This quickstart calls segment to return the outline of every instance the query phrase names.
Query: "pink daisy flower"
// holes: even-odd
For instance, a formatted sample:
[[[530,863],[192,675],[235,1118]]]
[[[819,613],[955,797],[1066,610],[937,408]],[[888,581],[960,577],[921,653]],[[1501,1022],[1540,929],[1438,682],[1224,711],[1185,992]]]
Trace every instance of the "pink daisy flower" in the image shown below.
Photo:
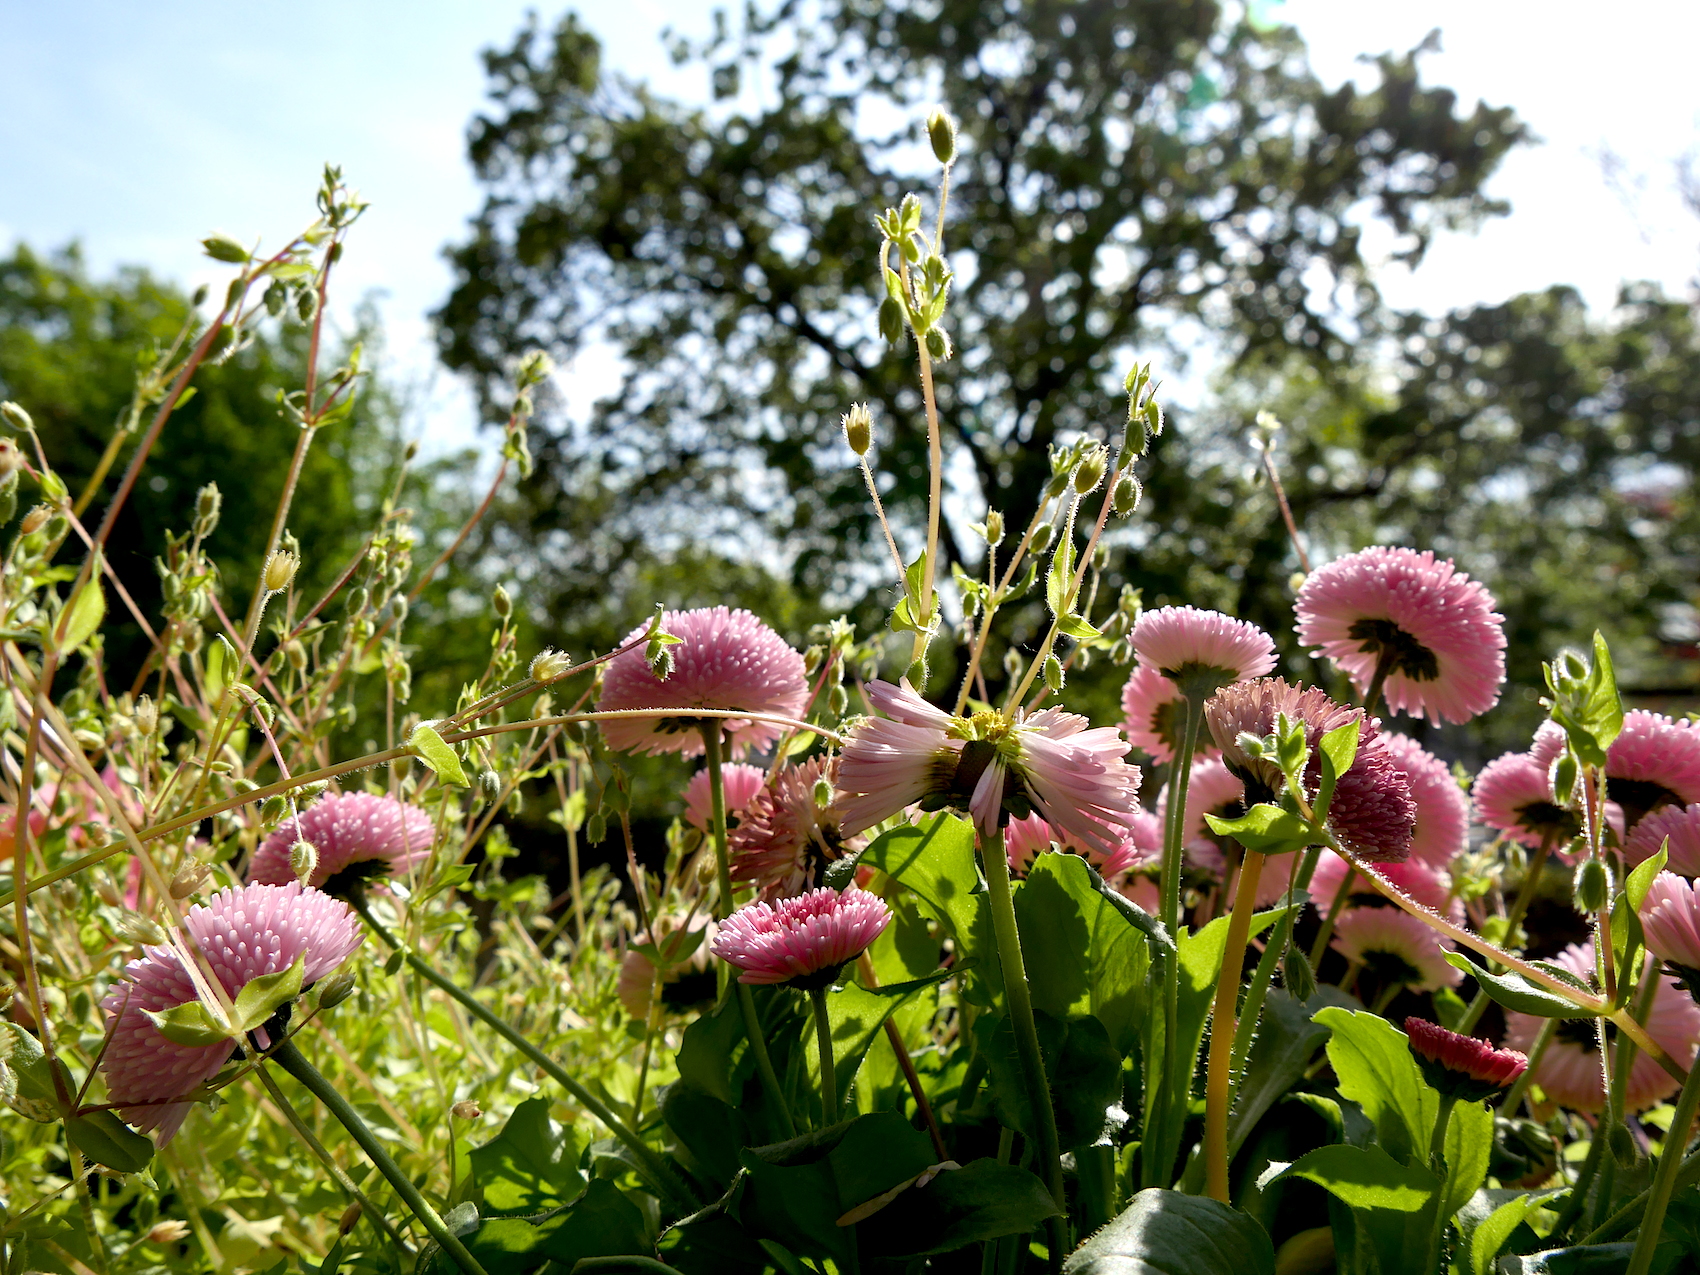
[[[1464,901],[1453,896],[1451,874],[1446,870],[1414,857],[1401,863],[1378,864],[1367,870],[1430,910],[1458,921],[1464,918]],[[1331,850],[1324,850],[1320,856],[1308,890],[1318,910],[1325,913],[1331,908],[1346,880],[1351,865]],[[1364,879],[1365,870],[1356,870],[1347,896],[1379,897],[1374,885]]]
[[[1687,722],[1677,722],[1666,716],[1635,709],[1625,714],[1622,731],[1606,752],[1607,794],[1622,807],[1628,829],[1632,831],[1639,820],[1658,808],[1671,804],[1685,806],[1700,801],[1700,732]]]
[[[843,836],[835,809],[818,804],[815,790],[820,781],[832,781],[837,762],[819,758],[783,768],[773,782],[758,791],[729,841],[732,880],[754,882],[763,897],[770,900],[798,894],[814,886],[826,866],[859,848],[862,839]]]
[[[1469,801],[1448,767],[1406,735],[1389,732],[1379,736],[1396,764],[1405,772],[1416,807],[1416,819],[1412,839],[1412,857],[1444,870],[1467,845],[1469,820]]]
[[[1146,873],[1138,872],[1130,874],[1115,887],[1121,895],[1150,915],[1156,916],[1160,907],[1160,885],[1156,878]]]
[[[664,613],[661,628],[682,640],[671,648],[674,670],[664,682],[651,671],[641,646],[626,651],[606,664],[598,711],[649,709],[677,710],[677,716],[604,720],[601,725],[608,746],[617,751],[701,754],[703,744],[692,709],[744,711],[796,718],[807,704],[808,690],[802,656],[750,612],[719,607]],[[784,730],[775,723],[715,718],[723,723],[729,748],[736,754],[775,742]],[[644,624],[628,634],[622,646],[638,641],[648,629]]]
[[[1582,828],[1576,815],[1557,804],[1553,797],[1549,767],[1538,763],[1529,753],[1508,753],[1483,767],[1472,784],[1471,794],[1477,819],[1505,836],[1533,849],[1549,837],[1558,845],[1575,836]]]
[[[1274,667],[1276,660],[1272,639],[1258,627],[1221,613],[1187,606],[1170,606],[1144,612],[1134,626],[1130,640],[1139,662],[1180,684],[1195,674],[1209,675],[1215,687],[1264,675]]]
[[[1700,971],[1700,901],[1691,882],[1669,871],[1660,871],[1654,879],[1639,910],[1648,949],[1663,960],[1691,971]]]
[[[710,964],[710,944],[717,928],[712,920],[699,916],[691,920],[690,931],[706,930],[704,940],[684,962],[670,966],[662,977],[661,998],[664,1007],[681,1011],[714,1000],[717,994],[717,982]],[[616,985],[617,996],[631,1017],[646,1022],[650,1011],[655,966],[650,957],[640,951],[628,950],[623,957]],[[657,921],[661,950],[666,951],[667,937],[678,929],[678,922],[664,918]]]
[[[807,990],[831,984],[844,966],[874,942],[890,922],[892,912],[881,898],[855,887],[841,893],[824,886],[803,895],[769,904],[761,900],[742,907],[722,922],[711,944],[713,954],[740,969],[739,982],[751,984],[787,984]]]
[[[1637,866],[1658,852],[1662,845],[1667,849],[1667,869],[1689,878],[1700,876],[1700,802],[1685,808],[1666,805],[1643,817],[1628,836],[1623,850],[1630,867]]]
[[[1005,851],[1012,870],[1022,874],[1029,870],[1036,855],[1057,849],[1065,853],[1074,853],[1089,860],[1105,880],[1112,880],[1132,868],[1148,864],[1160,855],[1160,849],[1153,851],[1137,843],[1132,831],[1110,856],[1059,841],[1048,822],[1037,814],[1024,818],[1010,818],[1005,829]]]
[[[1277,678],[1265,678],[1220,689],[1205,706],[1205,719],[1228,767],[1245,783],[1247,804],[1273,800],[1285,784],[1279,770],[1271,760],[1251,757],[1238,742],[1242,733],[1262,738],[1273,732],[1279,714],[1304,722],[1312,754],[1304,779],[1309,795],[1314,795],[1321,774],[1318,747],[1324,734],[1354,720],[1361,722],[1359,746],[1353,764],[1338,781],[1328,815],[1328,826],[1340,843],[1357,856],[1379,862],[1399,862],[1409,856],[1417,810],[1406,774],[1396,763],[1380,737],[1377,720],[1334,702],[1318,688],[1296,688]]]
[[[952,733],[959,720],[923,700],[904,679],[898,686],[877,679],[864,686],[865,697],[886,717],[863,718],[852,727],[840,758],[837,805],[846,835],[862,832],[932,795],[949,791],[958,771],[965,740]]]
[[[765,768],[744,763],[730,763],[721,767],[728,828],[734,826],[734,818],[744,812],[766,783],[768,773]],[[707,769],[695,773],[687,784],[684,795],[685,810],[684,817],[689,825],[705,833],[710,829],[712,797]]]
[[[1605,1104],[1597,1019],[1568,1019],[1560,1021],[1544,1054],[1534,1066],[1534,1079],[1552,1103],[1581,1112],[1599,1112]],[[1684,1067],[1693,1065],[1696,1039],[1700,1039],[1700,1010],[1672,979],[1659,978],[1645,1025],[1648,1035]],[[1642,1111],[1674,1093],[1679,1084],[1653,1059],[1638,1051],[1630,1070],[1625,1092],[1625,1110]],[[1508,1010],[1505,1015],[1507,1044],[1527,1053],[1546,1020]],[[1590,984],[1596,967],[1592,942],[1569,946],[1551,960]],[[1607,1051],[1615,1058],[1615,1026],[1607,1025]]]
[[[1464,974],[1446,961],[1442,953],[1456,946],[1419,919],[1396,907],[1361,907],[1348,909],[1339,915],[1330,944],[1350,961],[1359,962],[1384,984],[1397,982],[1419,991],[1433,991],[1458,985]]]
[[[1382,687],[1388,709],[1458,723],[1467,721],[1495,705],[1505,675],[1503,617],[1494,611],[1494,600],[1485,588],[1430,552],[1377,546],[1346,556],[1310,574],[1296,600],[1299,639],[1347,672],[1360,694],[1366,693],[1383,652],[1394,661]]]
[[[1568,745],[1565,730],[1555,722],[1549,719],[1538,727],[1528,753],[1538,766],[1549,769]]]
[[[341,895],[379,876],[401,877],[428,857],[436,837],[431,817],[418,807],[385,796],[356,792],[343,794],[327,793],[297,818],[285,821],[263,841],[248,864],[249,883],[283,885],[297,880],[289,863],[292,846],[304,839],[318,851],[318,862],[306,884]]]
[[[109,1101],[119,1106],[119,1115],[139,1129],[154,1132],[163,1147],[175,1134],[193,1104],[180,1100],[214,1077],[229,1059],[237,1044],[233,1040],[206,1046],[184,1046],[167,1040],[144,1011],[161,1011],[199,998],[177,938],[172,943],[146,947],[102,1002],[110,1040],[102,1061]],[[304,955],[303,987],[334,971],[361,943],[363,935],[353,911],[343,902],[292,881],[286,885],[256,884],[221,891],[188,912],[184,927],[231,1001],[255,978],[284,970]],[[270,1044],[262,1031],[255,1033],[262,1047]]]
[[[1179,745],[1184,726],[1184,699],[1177,684],[1153,666],[1136,663],[1122,694],[1125,733],[1130,743],[1160,763],[1170,761]],[[1197,751],[1205,755],[1213,752],[1208,736],[1201,731]]]
[[[1457,1033],[1415,1017],[1409,1017],[1404,1024],[1410,1050],[1429,1085],[1443,1094],[1467,1101],[1480,1102],[1512,1086],[1528,1067],[1528,1056],[1515,1050],[1496,1049],[1487,1041]]]

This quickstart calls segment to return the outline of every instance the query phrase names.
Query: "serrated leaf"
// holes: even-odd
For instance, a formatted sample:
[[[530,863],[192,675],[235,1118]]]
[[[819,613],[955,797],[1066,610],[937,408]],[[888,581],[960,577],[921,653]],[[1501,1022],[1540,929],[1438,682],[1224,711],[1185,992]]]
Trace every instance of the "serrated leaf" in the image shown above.
[[[432,725],[421,721],[414,729],[409,739],[409,746],[417,757],[444,782],[463,787],[470,786],[458,756]]]
[[[234,1014],[238,1030],[244,1035],[266,1022],[282,1004],[299,996],[303,983],[305,951],[286,969],[252,979],[238,994],[234,1003]]]
[[[1592,1018],[1598,1015],[1512,971],[1502,975],[1493,973],[1471,962],[1459,953],[1447,951],[1444,955],[1449,963],[1474,977],[1488,997],[1505,1008],[1545,1018]]]

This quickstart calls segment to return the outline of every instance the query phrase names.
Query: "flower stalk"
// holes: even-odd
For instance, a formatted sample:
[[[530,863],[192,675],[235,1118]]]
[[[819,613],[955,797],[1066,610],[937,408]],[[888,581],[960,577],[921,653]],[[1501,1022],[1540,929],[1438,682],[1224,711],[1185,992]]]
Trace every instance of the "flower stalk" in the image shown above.
[[[816,1030],[819,1059],[821,1095],[823,1107],[822,1127],[830,1126],[836,1119],[839,1107],[832,1040],[832,1034],[824,987],[813,987],[809,992]]]
[[[1205,1128],[1206,1192],[1223,1203],[1229,1203],[1228,1117],[1231,1102],[1232,1050],[1235,1034],[1235,1011],[1252,916],[1265,855],[1247,848],[1232,909],[1212,1012],[1207,1067]]]
[[[1442,1094],[1429,1148],[1429,1164],[1438,1181],[1434,1217],[1429,1239],[1427,1258],[1421,1270],[1431,1273],[1441,1271],[1441,1258],[1446,1228],[1450,1219],[1446,1209],[1447,1200],[1445,1158],[1445,1142],[1453,1110],[1458,1100],[1454,1094]]]

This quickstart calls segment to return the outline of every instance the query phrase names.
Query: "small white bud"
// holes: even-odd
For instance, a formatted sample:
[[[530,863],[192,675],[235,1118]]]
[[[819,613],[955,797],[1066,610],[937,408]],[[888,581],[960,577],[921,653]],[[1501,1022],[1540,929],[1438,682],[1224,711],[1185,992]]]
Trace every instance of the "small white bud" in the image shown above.
[[[154,920],[135,912],[131,911],[122,914],[116,923],[115,930],[119,937],[128,941],[148,945],[164,944],[168,938],[165,932]]]
[[[280,550],[271,554],[267,561],[264,576],[264,587],[269,592],[279,592],[286,588],[292,579],[299,565],[299,558],[295,553],[285,550]]]
[[[534,658],[529,669],[529,674],[532,680],[541,684],[551,683],[563,676],[571,666],[571,658],[567,653],[550,649],[546,649]]]
[[[318,866],[319,856],[317,849],[312,843],[302,839],[295,842],[290,848],[289,861],[291,871],[302,884],[306,884]]]

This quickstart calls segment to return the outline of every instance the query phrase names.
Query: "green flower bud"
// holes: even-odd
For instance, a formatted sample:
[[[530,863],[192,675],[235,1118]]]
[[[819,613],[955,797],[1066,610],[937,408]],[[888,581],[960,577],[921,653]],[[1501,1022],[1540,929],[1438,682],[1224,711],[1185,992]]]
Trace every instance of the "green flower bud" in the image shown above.
[[[1144,455],[1148,449],[1149,441],[1149,434],[1142,415],[1130,404],[1128,420],[1124,432],[1123,447],[1125,454],[1135,456]]]
[[[1046,550],[1055,532],[1054,524],[1044,523],[1036,530],[1030,545],[1030,550],[1035,554],[1041,554]]]
[[[323,980],[319,986],[317,1001],[319,1010],[327,1010],[333,1008],[347,1000],[354,993],[356,985],[354,972],[344,969],[332,974]]]
[[[1150,433],[1155,436],[1159,436],[1163,433],[1164,421],[1164,413],[1158,401],[1154,397],[1147,400],[1144,408],[1145,422]]]
[[[510,595],[503,585],[499,584],[495,588],[492,595],[492,605],[495,615],[500,619],[504,620],[510,617],[512,610],[512,600]]]
[[[872,421],[870,412],[866,404],[852,404],[851,409],[843,416],[841,421],[846,441],[851,450],[859,457],[866,456],[871,446]]]
[[[847,689],[842,685],[835,685],[830,689],[828,701],[830,713],[835,717],[841,718],[847,710],[849,705],[849,695]]]
[[[953,347],[947,333],[941,327],[935,326],[926,331],[925,340],[929,356],[936,362],[946,362],[952,357]]]
[[[1094,490],[1103,479],[1107,468],[1107,450],[1100,444],[1094,444],[1075,469],[1073,481],[1076,492],[1084,496]]]
[[[1002,663],[1007,677],[1013,681],[1019,680],[1024,670],[1025,663],[1019,651],[1012,647],[1005,653]]]
[[[167,940],[167,934],[158,924],[149,918],[132,911],[121,915],[114,928],[117,936],[127,942],[149,945],[164,944]]]
[[[813,790],[813,800],[816,807],[825,808],[831,804],[833,788],[831,783],[823,778],[816,781]]]
[[[1613,1122],[1608,1126],[1607,1141],[1614,1158],[1620,1167],[1627,1169],[1633,1169],[1639,1160],[1639,1150],[1632,1135],[1623,1123]]]
[[[0,402],[0,420],[3,420],[6,426],[20,433],[32,433],[34,429],[33,421],[29,413],[18,403],[8,400]]]
[[[1137,478],[1130,473],[1126,473],[1118,480],[1112,496],[1112,510],[1118,516],[1125,517],[1137,509],[1142,496],[1142,488]]]
[[[1602,911],[1609,905],[1614,890],[1610,872],[1606,865],[1598,859],[1588,858],[1578,865],[1574,880],[1574,901],[1577,909],[1589,915]]]
[[[248,262],[250,254],[241,244],[228,237],[220,235],[213,235],[201,241],[207,256],[222,262],[236,264]]]
[[[956,156],[956,126],[954,120],[941,109],[935,109],[929,117],[927,123],[927,130],[930,144],[937,160],[942,164],[947,166],[953,163]]]
[[[319,858],[317,849],[311,842],[299,838],[291,847],[289,854],[289,863],[291,871],[304,885],[317,868]]]
[[[879,311],[879,327],[882,338],[892,345],[899,344],[903,338],[905,319],[903,306],[896,298],[888,296],[881,304]]]
[[[1554,762],[1552,773],[1553,789],[1557,803],[1566,806],[1570,804],[1576,788],[1579,771],[1579,763],[1574,753],[1567,748]]]
[[[996,510],[989,509],[986,516],[983,535],[988,545],[995,546],[1002,542],[1004,535],[1004,523],[1002,513]]]
[[[1055,654],[1046,655],[1042,670],[1042,675],[1044,683],[1051,692],[1056,693],[1061,691],[1065,680],[1063,667],[1061,662]]]

